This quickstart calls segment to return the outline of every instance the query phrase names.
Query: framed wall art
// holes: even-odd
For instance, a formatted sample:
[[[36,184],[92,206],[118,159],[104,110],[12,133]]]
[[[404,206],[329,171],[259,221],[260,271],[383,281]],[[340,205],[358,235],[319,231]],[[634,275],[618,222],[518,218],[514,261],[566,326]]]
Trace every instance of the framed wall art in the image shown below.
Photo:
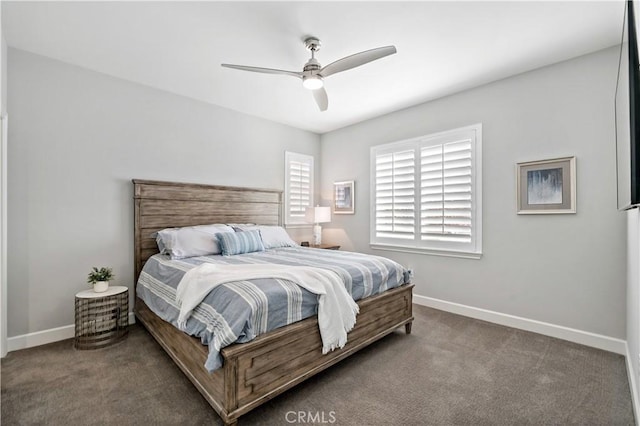
[[[553,214],[576,213],[576,157],[565,157],[554,159],[518,163],[516,167],[517,187],[517,214]]]
[[[355,198],[354,185],[354,181],[342,181],[340,182],[334,182],[334,214],[354,214]]]

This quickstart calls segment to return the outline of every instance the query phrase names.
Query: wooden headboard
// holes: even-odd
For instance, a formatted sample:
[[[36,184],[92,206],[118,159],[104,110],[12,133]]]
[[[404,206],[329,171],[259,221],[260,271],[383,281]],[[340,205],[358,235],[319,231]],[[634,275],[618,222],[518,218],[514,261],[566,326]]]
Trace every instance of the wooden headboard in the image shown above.
[[[142,180],[134,179],[134,235],[135,283],[147,258],[159,252],[155,240],[150,236],[153,232],[166,228],[218,223],[254,223],[268,225],[282,225],[282,191],[236,187]]]

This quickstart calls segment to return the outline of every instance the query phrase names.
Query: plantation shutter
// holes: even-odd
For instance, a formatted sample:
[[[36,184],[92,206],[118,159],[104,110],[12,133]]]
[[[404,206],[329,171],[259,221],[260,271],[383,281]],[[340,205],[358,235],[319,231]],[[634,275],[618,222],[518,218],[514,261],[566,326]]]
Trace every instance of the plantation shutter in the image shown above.
[[[307,208],[313,206],[313,157],[308,155],[286,152],[286,169],[285,196],[286,224],[307,224],[305,216]]]
[[[375,235],[380,238],[401,239],[408,239],[413,240],[415,236],[415,149],[378,155],[375,158]]]
[[[472,230],[472,150],[471,139],[423,147],[421,153],[421,240],[434,240],[467,243],[471,242]]]
[[[477,124],[462,128],[384,145],[371,147],[371,218],[370,239],[372,248],[451,255],[463,257],[479,258],[482,252],[482,124]]]

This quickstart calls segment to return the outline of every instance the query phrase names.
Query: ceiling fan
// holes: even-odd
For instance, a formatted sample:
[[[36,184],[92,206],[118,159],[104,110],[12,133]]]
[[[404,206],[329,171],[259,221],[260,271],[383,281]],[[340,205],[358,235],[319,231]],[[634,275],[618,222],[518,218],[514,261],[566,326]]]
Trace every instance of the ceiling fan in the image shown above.
[[[304,45],[311,53],[311,57],[303,67],[303,71],[299,72],[249,66],[226,64],[220,64],[224,67],[248,71],[272,74],[288,75],[302,79],[303,86],[312,91],[315,101],[322,112],[328,109],[328,98],[324,86],[323,80],[331,75],[354,68],[372,61],[379,59],[397,52],[395,46],[386,46],[360,52],[343,58],[333,62],[323,68],[315,58],[315,53],[319,51],[321,44],[320,40],[314,37],[309,37],[304,40]]]

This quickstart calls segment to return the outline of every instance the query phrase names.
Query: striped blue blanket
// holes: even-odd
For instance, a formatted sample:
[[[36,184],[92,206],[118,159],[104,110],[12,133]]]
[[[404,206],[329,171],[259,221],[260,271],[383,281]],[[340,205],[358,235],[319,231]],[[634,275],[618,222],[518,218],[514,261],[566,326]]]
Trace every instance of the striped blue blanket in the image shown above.
[[[350,252],[299,247],[289,247],[231,256],[214,255],[171,260],[165,255],[156,254],[147,261],[139,278],[136,290],[137,294],[154,313],[176,327],[180,309],[176,302],[176,288],[186,271],[202,263],[233,264],[261,263],[314,266],[335,271],[343,280],[348,293],[357,301],[409,282],[409,275],[406,269],[397,263],[387,258]],[[186,325],[186,332],[201,339],[202,343],[209,346],[209,355],[204,367],[211,372],[222,366],[220,350],[230,344],[250,341],[259,335],[317,314],[317,296],[287,280],[271,278],[241,281],[219,285],[194,310]]]

